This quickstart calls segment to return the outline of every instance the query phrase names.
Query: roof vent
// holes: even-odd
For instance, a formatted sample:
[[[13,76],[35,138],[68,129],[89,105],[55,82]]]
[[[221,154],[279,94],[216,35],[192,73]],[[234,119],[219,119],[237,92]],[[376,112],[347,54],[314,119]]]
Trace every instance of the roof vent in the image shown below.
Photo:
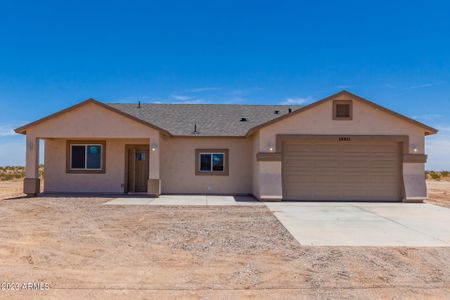
[[[278,110],[274,110],[274,114],[279,114],[280,111]]]
[[[194,134],[199,134],[199,132],[197,130],[197,125],[195,122],[194,127],[193,135]]]
[[[248,120],[248,118],[246,117],[241,117],[240,120],[240,122],[247,122]]]
[[[288,109],[288,113],[291,113],[292,112],[292,108],[289,107]]]

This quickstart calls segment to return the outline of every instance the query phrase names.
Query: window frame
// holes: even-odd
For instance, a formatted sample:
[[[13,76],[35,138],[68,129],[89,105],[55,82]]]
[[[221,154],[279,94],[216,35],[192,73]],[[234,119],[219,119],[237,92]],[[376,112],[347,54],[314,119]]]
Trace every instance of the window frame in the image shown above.
[[[353,101],[351,100],[334,100],[333,103],[333,120],[353,120]],[[348,105],[349,107],[349,116],[347,117],[338,117],[337,114],[337,105]]]
[[[106,141],[83,141],[75,140],[69,141],[69,139],[66,143],[66,173],[105,173],[106,157]],[[101,151],[100,160],[100,168],[96,169],[91,168],[87,168],[87,158],[88,160],[87,152],[89,146],[100,146]],[[85,146],[85,168],[72,168],[72,146]]]
[[[200,163],[199,168],[199,172],[204,172],[208,173],[215,172],[224,172],[225,170],[225,153],[221,152],[209,153],[205,153],[201,152],[200,154],[199,152],[199,159]],[[214,159],[213,159],[215,155],[222,155],[223,157],[222,166],[222,170],[214,170]],[[210,169],[208,170],[202,170],[201,165],[202,165],[202,161],[201,157],[203,156],[205,155],[209,156],[210,164]]]
[[[195,175],[211,175],[228,176],[229,174],[229,153],[228,149],[196,149],[195,154]],[[213,170],[213,155],[215,154],[222,154],[223,156],[223,170],[221,171],[217,171]],[[211,156],[211,170],[209,171],[201,170],[201,158],[200,160],[201,155],[205,155],[206,154]]]

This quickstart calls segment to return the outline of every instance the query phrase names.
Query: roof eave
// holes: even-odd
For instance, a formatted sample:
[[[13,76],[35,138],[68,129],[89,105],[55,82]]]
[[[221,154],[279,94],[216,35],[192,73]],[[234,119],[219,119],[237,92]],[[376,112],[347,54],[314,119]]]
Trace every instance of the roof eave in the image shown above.
[[[438,130],[433,128],[429,128],[433,130],[430,130],[425,132],[425,136],[433,135],[438,133],[440,131]]]

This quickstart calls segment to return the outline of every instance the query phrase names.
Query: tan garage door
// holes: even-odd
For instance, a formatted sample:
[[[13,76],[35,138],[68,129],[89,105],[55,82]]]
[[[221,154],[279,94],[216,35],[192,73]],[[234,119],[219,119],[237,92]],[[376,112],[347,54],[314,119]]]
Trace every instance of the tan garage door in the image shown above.
[[[339,201],[401,201],[401,176],[400,143],[354,143],[318,142],[310,143],[302,142],[300,143],[287,143],[283,145],[283,196],[285,200]]]

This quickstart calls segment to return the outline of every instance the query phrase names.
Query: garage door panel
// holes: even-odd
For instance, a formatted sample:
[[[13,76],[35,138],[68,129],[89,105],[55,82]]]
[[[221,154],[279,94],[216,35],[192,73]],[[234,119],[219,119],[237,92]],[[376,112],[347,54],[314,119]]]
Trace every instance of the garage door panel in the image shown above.
[[[401,197],[401,180],[400,145],[396,143],[370,143],[366,144],[350,143],[306,143],[284,144],[283,155],[283,183],[284,199],[289,200],[314,200],[377,201],[399,201]]]
[[[288,162],[292,168],[317,168],[333,166],[338,167],[340,166],[340,163],[335,160],[315,162],[313,159],[310,159],[306,161],[290,161]]]

